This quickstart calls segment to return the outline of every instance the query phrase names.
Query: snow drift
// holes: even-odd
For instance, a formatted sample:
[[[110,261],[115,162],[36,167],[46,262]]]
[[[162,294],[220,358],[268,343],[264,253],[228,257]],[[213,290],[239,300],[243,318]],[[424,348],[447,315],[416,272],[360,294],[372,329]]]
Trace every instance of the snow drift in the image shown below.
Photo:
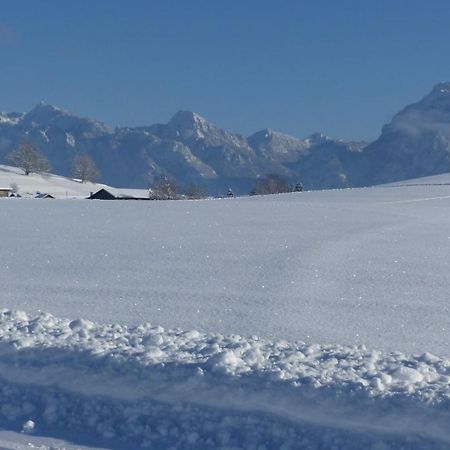
[[[19,311],[3,310],[0,314],[0,420],[17,428],[30,421],[34,424],[32,432],[45,434],[71,432],[82,442],[93,442],[119,449],[144,447],[165,448],[398,448],[405,445],[409,448],[448,448],[450,441],[449,419],[450,361],[428,353],[416,356],[399,353],[385,353],[369,350],[362,346],[325,346],[295,342],[263,340],[256,338],[178,330],[165,330],[161,327],[144,324],[132,327],[117,324],[99,325],[87,320],[64,320],[45,313],[34,316]]]

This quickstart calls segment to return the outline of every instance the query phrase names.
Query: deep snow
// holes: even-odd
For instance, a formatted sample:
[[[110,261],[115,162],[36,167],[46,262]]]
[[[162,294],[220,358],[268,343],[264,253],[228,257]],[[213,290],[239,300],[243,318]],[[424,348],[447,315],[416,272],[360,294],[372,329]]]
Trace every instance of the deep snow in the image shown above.
[[[4,198],[0,204],[0,219],[3,237],[0,249],[0,304],[8,308],[20,308],[31,312],[42,309],[62,317],[83,317],[103,322],[139,323],[146,320],[164,326],[228,334],[233,333],[276,339],[303,340],[316,343],[363,344],[377,349],[420,353],[428,351],[450,357],[449,335],[450,325],[448,283],[450,268],[450,186],[414,186],[406,187],[311,192],[254,198],[167,202],[43,201]]]
[[[42,444],[43,449],[79,445],[120,449],[152,448],[339,449],[444,449],[450,447],[449,418],[450,370],[448,292],[450,229],[450,187],[441,178],[418,185],[316,192],[236,199],[166,202],[0,200],[0,221],[3,231],[0,252],[0,346],[0,424],[8,433],[17,432],[38,449],[42,439],[55,439],[55,445]],[[15,439],[0,433],[0,446]]]
[[[371,448],[446,449],[450,444],[449,415],[450,361],[428,353],[415,357],[398,353],[385,354],[362,347],[322,346],[315,344],[272,342],[255,338],[246,339],[236,335],[204,334],[197,331],[168,330],[146,324],[131,328],[119,325],[101,326],[86,320],[61,320],[47,314],[30,317],[23,312],[3,310],[0,316],[0,421],[11,425],[22,424],[22,429],[45,434],[69,432],[81,442],[104,443],[108,448],[125,449],[143,448],[202,449],[214,448],[275,449],[317,448],[350,449]]]

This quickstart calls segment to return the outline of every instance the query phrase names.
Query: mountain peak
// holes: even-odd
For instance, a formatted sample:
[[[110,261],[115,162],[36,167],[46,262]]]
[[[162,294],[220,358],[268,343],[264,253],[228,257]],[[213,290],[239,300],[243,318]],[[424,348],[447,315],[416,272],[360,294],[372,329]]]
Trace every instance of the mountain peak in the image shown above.
[[[420,101],[412,105],[417,105],[422,106],[420,105],[428,106],[432,105],[442,107],[442,106],[446,109],[448,109],[450,100],[450,82],[440,82],[434,86],[430,93],[420,100]]]
[[[411,136],[426,131],[435,133],[439,130],[440,133],[450,138],[450,130],[448,126],[450,122],[450,82],[442,82],[435,85],[429,93],[420,100],[407,106],[393,117],[392,122],[383,127],[383,132],[400,131]]]
[[[209,123],[207,120],[198,114],[192,111],[180,110],[170,119],[169,124],[178,128],[202,128]]]
[[[27,118],[31,118],[32,120],[39,121],[44,121],[54,117],[55,116],[67,113],[61,109],[47,103],[41,100],[33,109],[26,114]]]
[[[314,145],[328,141],[332,140],[330,137],[325,134],[321,132],[316,132],[307,137],[307,139],[306,140],[313,145]]]
[[[293,136],[268,128],[263,129],[253,134],[248,138],[250,142],[257,143],[261,143],[265,141],[279,140],[282,141],[299,141],[299,139]]]
[[[22,120],[25,126],[30,126],[33,128],[39,128],[46,129],[51,126],[56,127],[59,131],[76,129],[85,136],[98,136],[106,133],[110,133],[111,129],[105,124],[94,119],[84,118],[66,110],[54,106],[43,101],[41,101],[30,111],[24,115]]]
[[[450,82],[441,82],[436,85],[433,88],[431,92],[432,95],[442,95],[442,94],[446,95],[450,95]]]
[[[46,102],[42,100],[37,104],[36,104],[34,108],[31,110],[42,110],[58,112],[63,112],[63,110]]]
[[[189,138],[205,138],[208,134],[217,132],[218,128],[197,113],[190,111],[180,110],[173,116],[166,127],[170,130],[170,134],[178,137]]]
[[[274,133],[272,129],[267,128],[263,128],[265,129],[260,130],[249,136],[249,140],[258,141],[265,140],[269,140],[273,137]]]

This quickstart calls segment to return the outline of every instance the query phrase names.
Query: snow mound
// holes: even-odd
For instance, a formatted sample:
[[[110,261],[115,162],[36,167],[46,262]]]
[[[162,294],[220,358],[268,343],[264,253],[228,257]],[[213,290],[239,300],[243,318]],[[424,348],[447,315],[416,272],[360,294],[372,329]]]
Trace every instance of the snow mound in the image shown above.
[[[146,323],[132,327],[118,324],[100,325],[90,321],[60,319],[46,313],[30,316],[21,311],[1,310],[0,318],[0,420],[11,427],[32,434],[75,434],[80,443],[101,444],[110,448],[239,448],[254,449],[285,448],[381,449],[396,448],[427,449],[449,448],[450,440],[448,423],[450,416],[450,361],[428,353],[414,356],[401,353],[385,353],[368,349],[363,346],[330,346],[282,341],[275,342],[252,337],[166,329]]]

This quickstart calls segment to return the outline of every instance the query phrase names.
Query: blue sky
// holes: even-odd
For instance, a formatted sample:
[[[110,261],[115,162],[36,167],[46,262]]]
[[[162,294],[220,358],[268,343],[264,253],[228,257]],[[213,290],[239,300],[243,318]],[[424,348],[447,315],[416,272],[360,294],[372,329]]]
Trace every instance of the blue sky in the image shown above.
[[[226,129],[246,134],[268,127],[302,137],[318,130],[339,138],[374,139],[383,125],[401,108],[425,95],[437,82],[450,80],[450,61],[448,47],[450,40],[450,2],[442,0],[313,0],[309,1],[293,0],[166,0],[162,1],[142,0],[53,0],[0,2],[1,111],[27,111],[41,99],[84,116],[94,117],[113,125],[142,125],[166,121],[179,109],[194,110]]]

